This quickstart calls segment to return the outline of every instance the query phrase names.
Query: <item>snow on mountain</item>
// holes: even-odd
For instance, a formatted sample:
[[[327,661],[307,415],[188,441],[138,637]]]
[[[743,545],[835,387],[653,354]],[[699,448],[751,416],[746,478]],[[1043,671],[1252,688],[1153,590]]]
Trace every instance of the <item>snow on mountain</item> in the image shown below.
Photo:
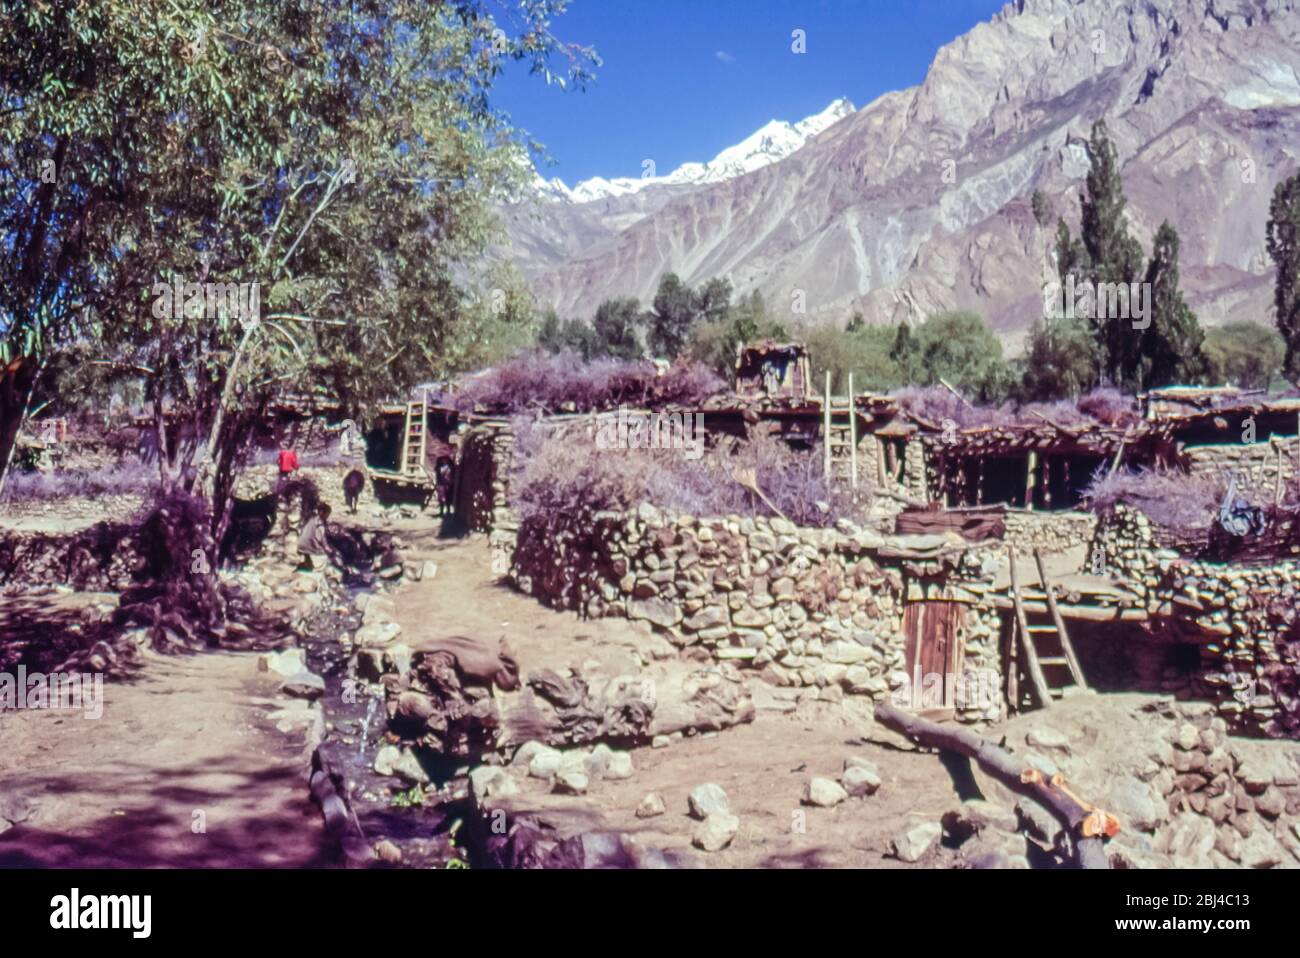
[[[577,203],[584,203],[636,193],[651,186],[668,186],[716,183],[752,172],[788,156],[839,120],[855,113],[855,106],[846,98],[839,98],[818,113],[793,124],[786,121],[772,120],[737,144],[721,151],[713,160],[706,163],[687,162],[665,176],[621,177],[609,179],[597,176],[580,182],[571,189],[559,178],[546,179],[539,174],[535,175],[534,190],[546,197]]]

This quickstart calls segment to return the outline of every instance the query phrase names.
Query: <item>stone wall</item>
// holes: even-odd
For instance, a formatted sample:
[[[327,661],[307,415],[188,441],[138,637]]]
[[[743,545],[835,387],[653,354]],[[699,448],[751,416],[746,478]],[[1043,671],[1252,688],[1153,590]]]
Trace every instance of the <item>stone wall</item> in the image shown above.
[[[576,610],[587,616],[620,616],[648,622],[680,648],[699,646],[712,657],[755,670],[772,685],[817,687],[831,700],[847,693],[881,699],[909,686],[905,669],[904,598],[954,598],[957,593],[941,584],[939,564],[883,563],[873,555],[885,540],[864,530],[802,528],[778,518],[668,516],[645,503],[634,514],[600,513],[590,516],[529,519],[520,526],[514,550],[499,540],[497,560],[520,589],[549,605]],[[963,720],[996,719],[1003,713],[997,612],[969,593],[957,638],[964,643],[963,682],[975,683],[980,672],[999,689],[992,701],[961,709]]]
[[[1149,783],[1168,805],[1156,813],[1163,820],[1167,811],[1168,820],[1157,830],[1156,849],[1172,857],[1174,865],[1185,867],[1233,867],[1268,868],[1289,861],[1287,848],[1300,857],[1300,839],[1290,826],[1300,809],[1300,769],[1293,756],[1264,746],[1276,743],[1250,743],[1227,737],[1227,723],[1207,706],[1178,706],[1174,716],[1180,719],[1169,742],[1160,747]]]
[[[1240,444],[1191,446],[1184,449],[1190,472],[1194,475],[1217,476],[1225,474],[1238,474],[1241,480],[1237,492],[1259,505],[1273,504],[1280,480],[1283,494],[1288,484],[1294,486],[1300,473],[1296,470],[1300,459],[1300,441],[1295,438],[1274,437],[1267,441]]]
[[[483,425],[470,428],[461,434],[457,482],[455,493],[455,512],[472,531],[508,530],[516,523],[508,501],[508,476],[513,454],[514,437],[507,429]]]
[[[1026,556],[1036,549],[1045,554],[1064,552],[1072,548],[1092,542],[1097,524],[1097,516],[1089,512],[1034,512],[1019,510],[1008,510],[1005,517],[1006,531],[1004,541]]]
[[[1296,626],[1300,595],[1300,558],[1265,564],[1221,564],[1186,559],[1161,544],[1161,534],[1141,512],[1119,505],[1100,521],[1089,561],[1084,570],[1123,579],[1140,593],[1155,628],[1174,631],[1200,647],[1201,665],[1192,693],[1209,700],[1235,730],[1293,737],[1300,735],[1300,702],[1295,694],[1296,652],[1288,648],[1286,637]]]
[[[130,585],[144,561],[137,548],[135,526],[127,524],[99,523],[69,535],[56,535],[39,532],[18,532],[0,533],[0,586],[7,591],[21,592],[33,586],[66,586],[81,591],[122,591]]]

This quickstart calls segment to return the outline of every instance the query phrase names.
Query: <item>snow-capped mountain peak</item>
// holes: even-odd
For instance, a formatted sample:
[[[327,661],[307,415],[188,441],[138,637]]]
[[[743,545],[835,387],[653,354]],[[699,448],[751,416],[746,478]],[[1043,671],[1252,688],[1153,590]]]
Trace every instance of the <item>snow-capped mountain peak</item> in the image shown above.
[[[736,145],[726,148],[708,163],[688,162],[664,176],[623,177],[608,179],[598,176],[580,182],[570,190],[560,178],[545,179],[537,173],[534,182],[535,191],[547,197],[578,203],[590,202],[635,193],[648,187],[713,183],[741,176],[785,158],[839,120],[854,113],[856,107],[846,98],[839,98],[818,113],[793,124],[786,121],[772,120]]]

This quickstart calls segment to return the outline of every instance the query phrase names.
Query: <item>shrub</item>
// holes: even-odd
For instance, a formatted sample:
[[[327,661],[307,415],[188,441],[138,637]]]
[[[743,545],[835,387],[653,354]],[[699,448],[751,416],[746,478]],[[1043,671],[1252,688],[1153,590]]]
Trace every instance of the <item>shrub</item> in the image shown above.
[[[1110,475],[1098,474],[1084,494],[1084,501],[1093,512],[1102,513],[1121,503],[1141,511],[1155,524],[1178,535],[1194,536],[1206,532],[1214,523],[1227,486],[1221,477],[1142,469],[1135,471],[1123,471]]]
[[[158,468],[137,459],[129,459],[115,465],[93,469],[60,469],[41,471],[13,472],[7,477],[3,499],[9,502],[33,502],[59,499],[130,495],[151,496],[158,486]]]
[[[526,419],[515,420],[515,474],[511,483],[512,506],[525,518],[556,513],[575,514],[605,510],[628,510],[646,501],[668,512],[704,516],[736,514],[766,516],[772,511],[734,478],[736,470],[753,470],[760,490],[792,521],[800,525],[827,526],[839,518],[857,516],[856,502],[841,484],[829,488],[823,477],[821,448],[798,452],[780,439],[766,436],[706,450],[700,459],[689,460],[681,449],[601,449],[587,430],[562,433]]]
[[[697,403],[727,388],[724,382],[702,364],[688,362],[674,365],[661,375],[653,362],[604,359],[587,363],[571,351],[551,354],[531,349],[466,381],[459,392],[438,394],[438,401],[465,411],[478,410],[506,414],[534,411],[557,412],[589,412],[616,408],[622,404],[638,407]]]

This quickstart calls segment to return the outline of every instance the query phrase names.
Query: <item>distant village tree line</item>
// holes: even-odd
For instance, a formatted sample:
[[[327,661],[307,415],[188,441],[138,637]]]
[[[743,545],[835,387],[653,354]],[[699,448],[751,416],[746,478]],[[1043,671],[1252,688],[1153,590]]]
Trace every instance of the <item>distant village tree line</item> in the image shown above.
[[[1230,384],[1245,388],[1269,388],[1281,374],[1295,382],[1300,372],[1300,172],[1276,187],[1267,226],[1267,247],[1278,269],[1275,296],[1278,329],[1250,321],[1233,321],[1205,332],[1184,299],[1179,282],[1179,236],[1167,220],[1157,230],[1149,259],[1128,229],[1118,159],[1103,121],[1093,126],[1089,147],[1091,166],[1080,200],[1080,234],[1074,237],[1062,217],[1058,217],[1054,256],[1061,285],[1150,284],[1149,314],[1138,323],[1129,315],[1041,316],[1030,326],[1022,357],[1006,359],[999,340],[980,315],[966,311],[938,313],[917,324],[869,325],[856,313],[845,326],[809,324],[800,316],[787,321],[755,291],[734,299],[730,282],[717,278],[693,289],[672,272],[664,275],[648,310],[632,297],[603,301],[590,319],[563,319],[550,310],[537,326],[537,344],[551,352],[572,351],[587,359],[689,358],[707,364],[726,376],[732,372],[737,344],[761,337],[796,338],[808,344],[818,381],[829,370],[835,389],[844,390],[851,371],[857,389],[884,391],[904,386],[949,383],[975,402],[1046,401],[1075,397],[1103,385],[1132,393],[1174,384]],[[1039,225],[1050,223],[1051,204],[1036,190],[1030,202]]]

